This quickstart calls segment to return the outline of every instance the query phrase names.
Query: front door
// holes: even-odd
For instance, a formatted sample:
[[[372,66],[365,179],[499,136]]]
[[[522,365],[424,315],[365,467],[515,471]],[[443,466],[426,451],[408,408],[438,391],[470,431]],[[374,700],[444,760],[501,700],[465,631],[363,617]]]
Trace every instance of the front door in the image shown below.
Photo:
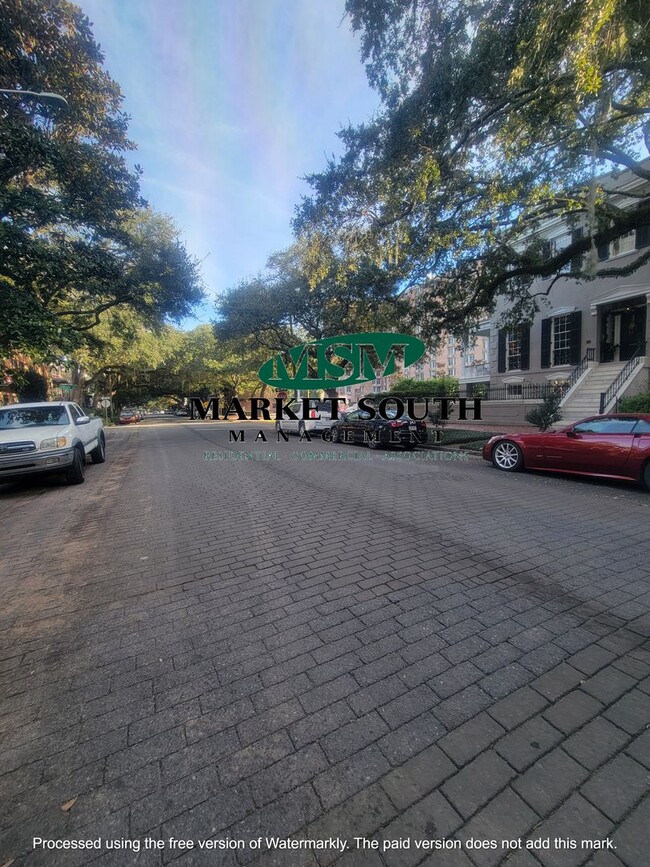
[[[646,316],[646,306],[639,306],[631,309],[622,311],[620,321],[620,338],[619,361],[628,361],[636,355],[644,355],[645,342]]]

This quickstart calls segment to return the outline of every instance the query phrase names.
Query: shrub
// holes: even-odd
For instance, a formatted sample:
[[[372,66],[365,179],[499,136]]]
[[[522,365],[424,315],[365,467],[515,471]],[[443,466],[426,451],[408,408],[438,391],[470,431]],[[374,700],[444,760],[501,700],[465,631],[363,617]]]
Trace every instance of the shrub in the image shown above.
[[[540,431],[545,431],[562,418],[562,413],[559,407],[561,399],[561,395],[552,393],[546,396],[540,405],[527,412],[525,416],[526,421],[538,427]]]
[[[650,392],[646,392],[635,396],[626,397],[621,400],[618,408],[620,412],[627,412],[650,413]]]
[[[404,378],[397,380],[390,390],[389,394],[397,396],[416,397],[432,397],[453,396],[458,394],[459,386],[459,380],[453,377],[443,376],[431,379],[423,380],[417,380],[408,378]]]

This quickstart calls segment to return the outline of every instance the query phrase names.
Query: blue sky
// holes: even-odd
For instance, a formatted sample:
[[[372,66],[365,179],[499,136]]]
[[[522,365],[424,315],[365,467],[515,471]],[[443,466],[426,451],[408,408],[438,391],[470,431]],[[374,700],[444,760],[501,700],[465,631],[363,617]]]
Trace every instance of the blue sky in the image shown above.
[[[378,99],[367,84],[357,42],[344,15],[343,0],[76,0],[93,23],[93,32],[105,55],[105,66],[125,94],[125,110],[131,115],[130,134],[139,147],[132,159],[143,167],[142,192],[154,209],[172,215],[191,254],[201,260],[206,288],[211,296],[262,270],[269,254],[291,244],[290,222],[295,206],[307,188],[300,176],[323,169],[327,156],[342,151],[336,132],[344,125],[364,121],[378,107]],[[212,303],[197,312],[198,322],[214,318]],[[187,320],[183,325],[190,328],[197,320]]]

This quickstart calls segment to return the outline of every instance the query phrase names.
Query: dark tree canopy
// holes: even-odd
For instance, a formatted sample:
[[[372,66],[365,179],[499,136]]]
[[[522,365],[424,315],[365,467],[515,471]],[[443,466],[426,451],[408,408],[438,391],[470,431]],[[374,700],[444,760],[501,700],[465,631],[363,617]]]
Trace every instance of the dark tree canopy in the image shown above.
[[[16,95],[0,95],[0,357],[18,349],[42,356],[81,346],[105,309],[127,306],[155,323],[186,315],[202,295],[197,266],[180,243],[170,220],[150,213],[139,194],[139,169],[129,169],[125,156],[134,146],[127,137],[128,117],[123,113],[121,89],[102,67],[103,56],[92,35],[90,22],[80,9],[65,0],[2,0],[0,19],[0,88],[57,93],[68,99],[68,110]]]
[[[250,334],[258,345],[274,351],[290,348],[305,337],[316,339],[358,331],[386,330],[403,322],[409,306],[396,295],[394,282],[384,269],[367,257],[343,258],[325,235],[312,235],[308,240],[302,239],[289,249],[270,257],[266,272],[223,294],[218,304],[221,320],[216,327],[217,335],[223,339],[241,338]]]
[[[521,318],[531,315],[536,305],[529,288],[536,277],[561,280],[567,264],[583,256],[577,275],[586,280],[601,274],[623,274],[647,260],[648,252],[623,270],[597,262],[596,248],[630,230],[650,224],[650,195],[641,185],[622,198],[598,178],[612,170],[627,171],[650,188],[650,167],[643,159],[650,143],[650,4],[642,0],[372,0],[346,0],[353,27],[359,33],[370,82],[382,95],[383,110],[367,124],[341,132],[345,154],[309,179],[313,192],[299,207],[294,227],[305,237],[327,232],[349,256],[374,255],[398,286],[408,283],[431,285],[416,311],[417,322],[432,335],[444,327],[458,330],[483,313],[493,310],[497,296],[506,295]],[[582,229],[565,249],[551,251],[541,242],[538,229],[554,216]]]

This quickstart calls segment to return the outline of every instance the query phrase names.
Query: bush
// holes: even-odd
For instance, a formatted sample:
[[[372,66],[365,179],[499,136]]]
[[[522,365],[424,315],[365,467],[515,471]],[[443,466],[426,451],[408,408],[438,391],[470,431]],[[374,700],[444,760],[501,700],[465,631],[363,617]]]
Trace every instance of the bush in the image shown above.
[[[650,413],[650,392],[648,392],[633,396],[624,398],[620,401],[618,409],[621,412],[627,412]]]
[[[562,413],[559,407],[561,399],[561,395],[551,393],[545,397],[541,405],[532,409],[526,413],[525,418],[529,423],[535,425],[542,432],[547,430],[555,423],[562,419]]]
[[[48,386],[47,379],[39,373],[33,367],[28,369],[19,371],[14,371],[13,378],[17,385],[17,390],[20,402],[38,402],[47,401],[48,397]]]
[[[458,394],[459,388],[459,380],[453,377],[443,376],[431,379],[423,380],[417,380],[408,378],[404,378],[397,380],[390,390],[389,394],[395,396],[418,397],[434,397],[453,396]]]
[[[485,442],[496,434],[492,432],[464,429],[448,428],[443,432],[442,439],[442,445],[461,444],[476,442]]]

